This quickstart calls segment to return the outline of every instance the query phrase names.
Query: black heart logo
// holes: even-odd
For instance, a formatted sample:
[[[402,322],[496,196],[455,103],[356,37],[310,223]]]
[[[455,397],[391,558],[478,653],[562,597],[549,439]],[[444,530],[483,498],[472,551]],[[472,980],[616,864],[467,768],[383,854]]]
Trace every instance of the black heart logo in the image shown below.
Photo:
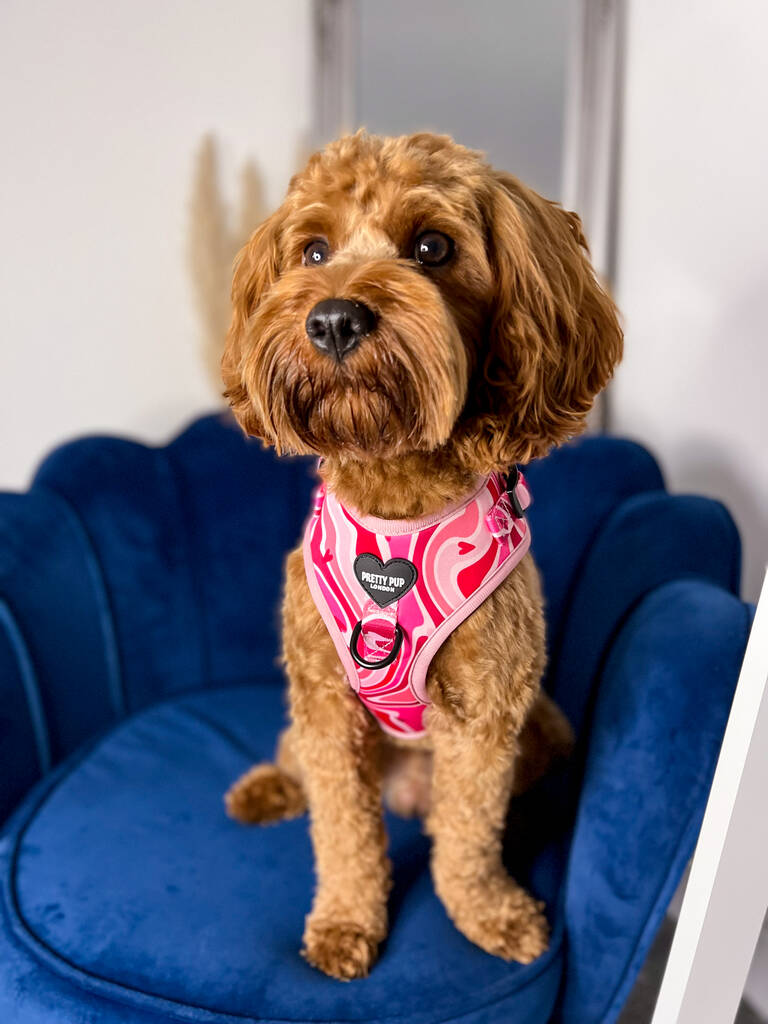
[[[382,608],[386,607],[403,597],[414,585],[418,577],[417,568],[409,561],[402,558],[392,558],[384,564],[376,555],[364,553],[357,556],[354,563],[354,574],[369,596]]]

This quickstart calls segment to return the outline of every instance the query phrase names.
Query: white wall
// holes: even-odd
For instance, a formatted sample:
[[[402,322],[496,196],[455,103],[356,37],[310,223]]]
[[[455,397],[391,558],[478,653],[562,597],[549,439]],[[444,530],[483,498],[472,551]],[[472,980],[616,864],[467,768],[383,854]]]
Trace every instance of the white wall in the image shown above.
[[[204,133],[213,131],[221,143],[225,181],[247,155],[254,157],[265,176],[269,203],[278,202],[296,163],[310,112],[310,0],[226,0],[222,2],[154,0],[71,0],[66,4],[39,0],[5,0],[0,7],[0,232],[0,487],[23,486],[40,455],[63,438],[87,432],[120,432],[160,441],[186,418],[218,400],[200,355],[200,337],[186,265],[187,206],[195,152]]]
[[[617,296],[626,318],[626,356],[612,392],[613,429],[639,438],[657,452],[672,490],[712,494],[726,502],[740,527],[744,544],[744,595],[754,600],[768,555],[768,347],[766,305],[768,294],[768,74],[768,7],[763,0],[725,0],[696,4],[686,0],[629,0],[625,135],[621,189]]]

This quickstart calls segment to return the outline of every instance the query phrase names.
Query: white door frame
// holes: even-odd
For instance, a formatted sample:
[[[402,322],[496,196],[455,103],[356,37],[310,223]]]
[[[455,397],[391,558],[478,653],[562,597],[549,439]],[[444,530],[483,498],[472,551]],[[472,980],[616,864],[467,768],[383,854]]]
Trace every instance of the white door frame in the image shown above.
[[[765,807],[768,794],[768,577],[766,573],[719,758],[652,1024],[733,1024],[768,905],[768,814]]]

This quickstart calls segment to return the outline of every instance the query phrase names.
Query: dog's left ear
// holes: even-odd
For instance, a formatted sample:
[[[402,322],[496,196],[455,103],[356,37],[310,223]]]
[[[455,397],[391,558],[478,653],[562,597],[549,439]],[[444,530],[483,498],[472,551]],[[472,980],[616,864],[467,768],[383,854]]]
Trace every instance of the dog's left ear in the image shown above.
[[[468,403],[465,442],[472,446],[485,468],[506,466],[540,456],[554,446],[581,432],[595,396],[605,386],[622,354],[623,337],[615,305],[595,276],[579,218],[533,192],[510,175],[492,171],[484,201],[488,252],[495,288],[484,351],[480,352],[475,384]]]
[[[283,217],[279,209],[257,228],[235,259],[231,294],[232,306],[232,317],[226,340],[221,362],[222,376],[225,387],[224,394],[243,430],[251,436],[264,437],[264,429],[254,409],[243,380],[242,361],[245,356],[245,337],[248,321],[257,308],[261,300],[279,275],[279,232]]]

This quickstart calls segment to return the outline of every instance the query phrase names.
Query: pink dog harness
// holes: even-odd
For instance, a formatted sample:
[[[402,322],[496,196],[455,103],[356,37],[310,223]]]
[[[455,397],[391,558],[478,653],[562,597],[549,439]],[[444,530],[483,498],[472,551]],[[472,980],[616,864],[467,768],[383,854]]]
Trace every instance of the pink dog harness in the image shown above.
[[[473,612],[520,562],[530,546],[530,530],[523,513],[531,501],[523,476],[514,470],[509,488],[500,474],[481,479],[472,494],[438,514],[419,520],[391,520],[355,514],[342,506],[323,484],[317,489],[313,511],[306,526],[303,547],[305,569],[311,593],[331,636],[351,686],[385,731],[401,738],[414,738],[425,734],[423,716],[429,702],[426,692],[427,669],[434,655],[451,632]]]

